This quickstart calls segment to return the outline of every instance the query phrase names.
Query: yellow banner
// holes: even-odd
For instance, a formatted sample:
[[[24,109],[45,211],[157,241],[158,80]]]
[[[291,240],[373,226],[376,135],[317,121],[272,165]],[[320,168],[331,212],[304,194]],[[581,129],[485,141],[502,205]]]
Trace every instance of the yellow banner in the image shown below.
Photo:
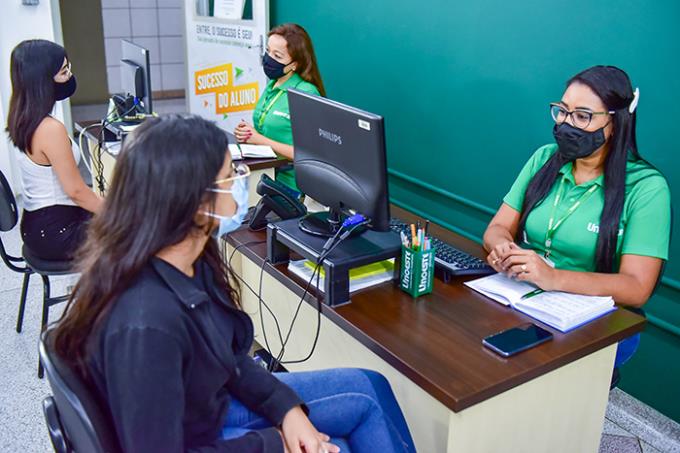
[[[218,66],[198,71],[195,72],[195,92],[197,95],[211,93],[216,93],[224,91],[233,85],[233,73],[232,64],[224,64]]]
[[[195,84],[195,93],[198,95],[215,94],[215,114],[224,114],[233,112],[254,110],[257,103],[259,92],[259,83],[255,82],[234,86],[233,64],[229,63],[194,72],[195,74],[194,78]]]
[[[253,82],[247,84],[236,86],[229,88],[224,91],[216,93],[216,113],[220,114],[233,112],[254,110],[258,99],[258,82]]]

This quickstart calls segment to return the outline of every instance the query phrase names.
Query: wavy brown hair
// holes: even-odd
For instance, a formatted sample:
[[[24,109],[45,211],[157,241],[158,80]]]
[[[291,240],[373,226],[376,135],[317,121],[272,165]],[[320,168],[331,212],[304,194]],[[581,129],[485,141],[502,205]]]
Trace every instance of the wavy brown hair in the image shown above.
[[[53,334],[56,352],[75,367],[84,378],[88,376],[87,360],[89,339],[108,315],[119,297],[134,281],[147,264],[160,250],[180,242],[190,234],[207,234],[213,223],[202,226],[195,223],[194,217],[203,203],[213,206],[216,194],[206,190],[212,186],[227,157],[228,140],[226,134],[213,123],[196,116],[171,115],[147,120],[128,137],[117,160],[115,172],[102,211],[95,216],[89,228],[87,240],[78,254],[78,269],[82,274],[69,300],[65,313],[59,321]],[[220,255],[217,241],[209,238],[202,256],[212,269],[217,287],[223,289],[235,304],[239,306],[239,292],[231,271]]]
[[[296,72],[305,80],[316,86],[320,94],[325,97],[326,93],[318,67],[317,61],[311,39],[308,33],[302,26],[291,23],[285,23],[272,28],[267,36],[280,35],[287,41],[287,50],[291,57],[298,65]]]

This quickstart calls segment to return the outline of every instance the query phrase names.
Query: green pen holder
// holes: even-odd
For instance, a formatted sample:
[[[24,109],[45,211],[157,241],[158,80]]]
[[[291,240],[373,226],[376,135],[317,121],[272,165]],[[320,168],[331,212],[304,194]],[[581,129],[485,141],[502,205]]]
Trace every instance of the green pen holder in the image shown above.
[[[414,298],[431,293],[433,288],[435,248],[430,249],[426,251],[414,251],[409,248],[402,246],[400,273],[400,288]]]

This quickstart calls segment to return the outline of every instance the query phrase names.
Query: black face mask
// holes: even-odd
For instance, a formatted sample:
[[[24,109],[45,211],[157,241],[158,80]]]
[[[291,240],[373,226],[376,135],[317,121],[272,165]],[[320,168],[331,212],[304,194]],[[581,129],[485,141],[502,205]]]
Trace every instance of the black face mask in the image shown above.
[[[576,128],[565,122],[554,126],[553,134],[558,145],[558,152],[569,161],[589,156],[602,146],[606,141],[604,133],[604,127],[592,132],[585,131],[581,129]]]
[[[60,101],[66,99],[72,96],[75,92],[77,87],[77,83],[75,75],[72,75],[69,80],[63,83],[54,82],[55,96],[55,100]]]
[[[269,79],[273,80],[278,79],[286,75],[284,68],[288,65],[279,62],[274,59],[266,52],[265,53],[262,60],[263,69],[265,74]]]

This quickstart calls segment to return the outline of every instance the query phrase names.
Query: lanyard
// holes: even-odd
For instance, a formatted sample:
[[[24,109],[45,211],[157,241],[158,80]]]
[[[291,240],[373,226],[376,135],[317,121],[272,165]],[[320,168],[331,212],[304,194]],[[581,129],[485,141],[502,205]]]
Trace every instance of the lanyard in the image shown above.
[[[263,127],[266,116],[278,99],[284,92],[287,92],[287,89],[280,89],[280,90],[263,110],[260,115],[258,119],[258,128],[261,133]],[[299,80],[292,88],[297,88],[302,81],[303,80]]]
[[[267,114],[274,104],[284,92],[286,90],[279,90],[279,91],[274,97],[270,103],[264,108],[259,117],[258,122],[258,127],[259,131],[262,131],[262,128]]]
[[[579,198],[556,223],[555,218],[556,209],[562,197],[562,193],[565,179],[562,178],[554,201],[551,215],[549,221],[548,228],[546,232],[545,245],[546,249],[545,254],[546,259],[550,256],[551,252],[552,239],[556,231],[569,216],[597,190],[597,185],[593,184],[586,192],[582,194]]]

